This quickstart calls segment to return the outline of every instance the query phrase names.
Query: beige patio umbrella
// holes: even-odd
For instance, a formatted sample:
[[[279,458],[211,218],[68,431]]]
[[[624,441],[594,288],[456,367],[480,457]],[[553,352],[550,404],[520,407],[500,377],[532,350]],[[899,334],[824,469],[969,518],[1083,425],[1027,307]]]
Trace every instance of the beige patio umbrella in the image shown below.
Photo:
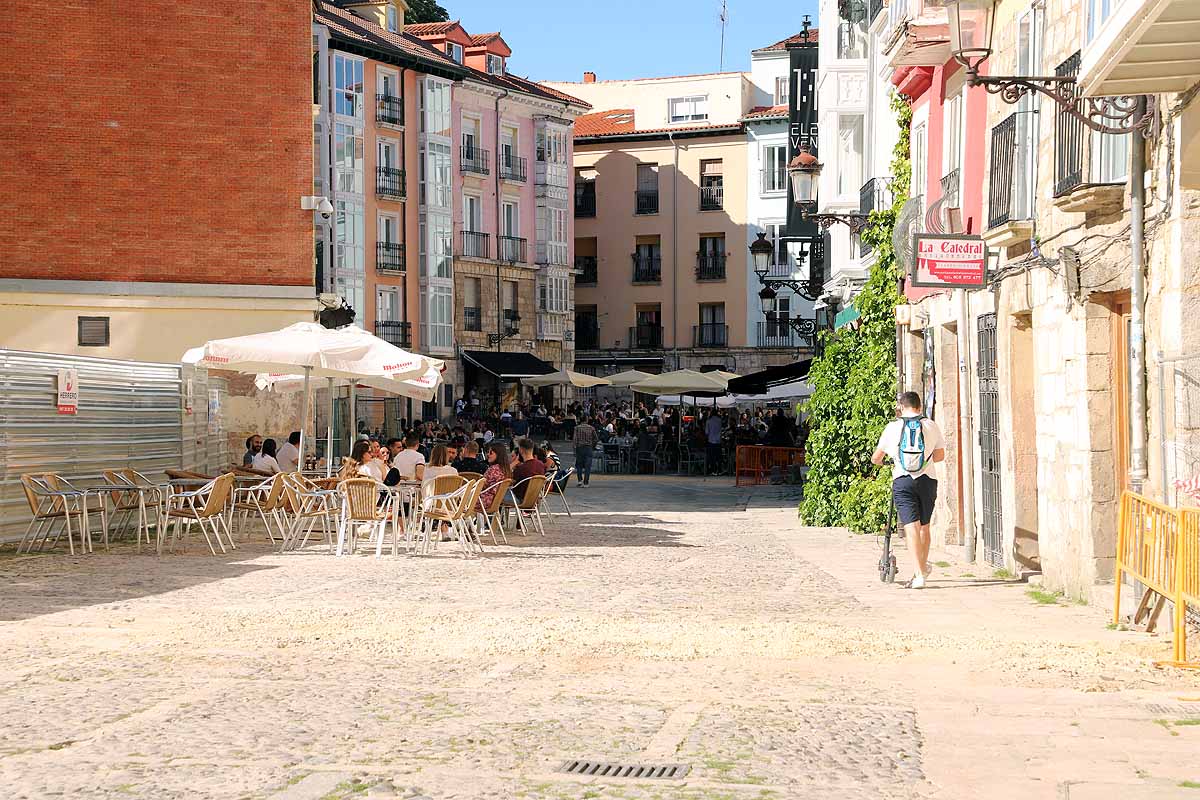
[[[723,377],[722,373],[714,372],[703,373],[688,369],[674,371],[652,376],[640,382],[632,384],[630,388],[638,392],[657,395],[672,394],[722,394],[727,391],[728,378]]]
[[[526,377],[520,379],[524,385],[532,387],[541,387],[561,385],[569,385],[579,388],[588,388],[611,385],[611,380],[576,372],[569,370],[563,369],[556,372],[538,376]]]
[[[607,377],[610,384],[615,387],[627,387],[634,383],[638,383],[653,377],[652,374],[643,372],[638,370],[628,370]]]

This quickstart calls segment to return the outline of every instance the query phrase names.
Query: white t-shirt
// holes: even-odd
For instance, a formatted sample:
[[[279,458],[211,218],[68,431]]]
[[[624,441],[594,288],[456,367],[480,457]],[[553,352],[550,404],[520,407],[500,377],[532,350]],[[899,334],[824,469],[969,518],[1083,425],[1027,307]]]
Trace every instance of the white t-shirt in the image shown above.
[[[416,475],[416,465],[425,465],[425,458],[420,452],[415,449],[406,449],[396,454],[392,461],[392,467],[398,470],[401,476],[407,479],[415,479]]]
[[[285,443],[277,452],[276,459],[282,472],[294,472],[298,470],[299,456],[299,451],[298,447],[289,443]]]
[[[937,423],[925,417],[922,421],[926,459],[925,465],[919,472],[909,473],[898,464],[899,446],[904,420],[900,419],[894,420],[886,426],[876,447],[892,460],[893,466],[892,471],[893,479],[910,475],[914,477],[926,476],[936,479],[932,457],[935,451],[945,448],[944,437]],[[918,416],[914,414],[905,417]]]
[[[254,456],[251,465],[253,469],[272,474],[280,473],[281,469],[279,464],[275,458],[260,452]]]

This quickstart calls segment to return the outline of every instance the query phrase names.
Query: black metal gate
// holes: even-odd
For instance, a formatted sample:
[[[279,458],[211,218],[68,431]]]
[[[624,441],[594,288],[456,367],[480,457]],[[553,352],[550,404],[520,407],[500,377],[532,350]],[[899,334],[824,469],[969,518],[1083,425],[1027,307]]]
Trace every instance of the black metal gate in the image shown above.
[[[997,377],[997,338],[996,334],[997,316],[993,313],[978,317],[978,355],[977,370],[980,396],[979,419],[980,463],[982,478],[982,535],[985,561],[995,566],[1003,566],[1000,444],[999,439],[999,393]]]

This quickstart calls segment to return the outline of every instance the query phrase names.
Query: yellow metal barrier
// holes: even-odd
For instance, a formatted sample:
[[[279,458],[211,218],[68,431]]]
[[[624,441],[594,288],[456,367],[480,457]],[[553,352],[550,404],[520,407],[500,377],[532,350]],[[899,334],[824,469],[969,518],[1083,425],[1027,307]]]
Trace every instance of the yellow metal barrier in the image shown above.
[[[1183,668],[1200,669],[1200,662],[1187,662],[1187,611],[1189,605],[1200,610],[1200,509],[1186,509],[1179,512],[1179,531],[1176,562],[1176,579],[1174,641],[1174,660],[1170,665]]]
[[[1200,609],[1200,509],[1176,509],[1152,501],[1142,496],[1127,491],[1122,494],[1119,515],[1115,583],[1116,591],[1113,622],[1119,624],[1122,577],[1128,575],[1148,587],[1133,618],[1136,623],[1148,616],[1148,628],[1152,628],[1155,620],[1168,599],[1174,602],[1174,660],[1159,664],[1200,669],[1200,664],[1189,664],[1186,659],[1186,620],[1188,604]]]

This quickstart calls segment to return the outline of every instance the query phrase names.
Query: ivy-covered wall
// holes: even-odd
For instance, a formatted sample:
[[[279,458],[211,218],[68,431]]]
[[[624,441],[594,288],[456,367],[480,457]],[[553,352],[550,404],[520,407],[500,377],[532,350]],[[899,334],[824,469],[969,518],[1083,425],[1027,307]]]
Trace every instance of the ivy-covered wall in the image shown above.
[[[893,207],[872,212],[860,238],[878,254],[867,282],[853,302],[860,315],[860,326],[822,333],[824,350],[812,366],[808,379],[814,390],[808,404],[810,430],[806,455],[809,470],[800,511],[805,524],[819,526],[844,526],[859,532],[878,532],[886,522],[889,503],[890,467],[876,468],[869,460],[883,428],[894,416],[897,381],[895,358],[895,306],[905,301],[898,289],[900,274],[892,243],[892,235],[899,209],[908,198],[911,174],[908,133],[912,114],[908,99],[894,93],[891,104],[899,130],[899,138],[893,154],[891,191],[894,199]]]

